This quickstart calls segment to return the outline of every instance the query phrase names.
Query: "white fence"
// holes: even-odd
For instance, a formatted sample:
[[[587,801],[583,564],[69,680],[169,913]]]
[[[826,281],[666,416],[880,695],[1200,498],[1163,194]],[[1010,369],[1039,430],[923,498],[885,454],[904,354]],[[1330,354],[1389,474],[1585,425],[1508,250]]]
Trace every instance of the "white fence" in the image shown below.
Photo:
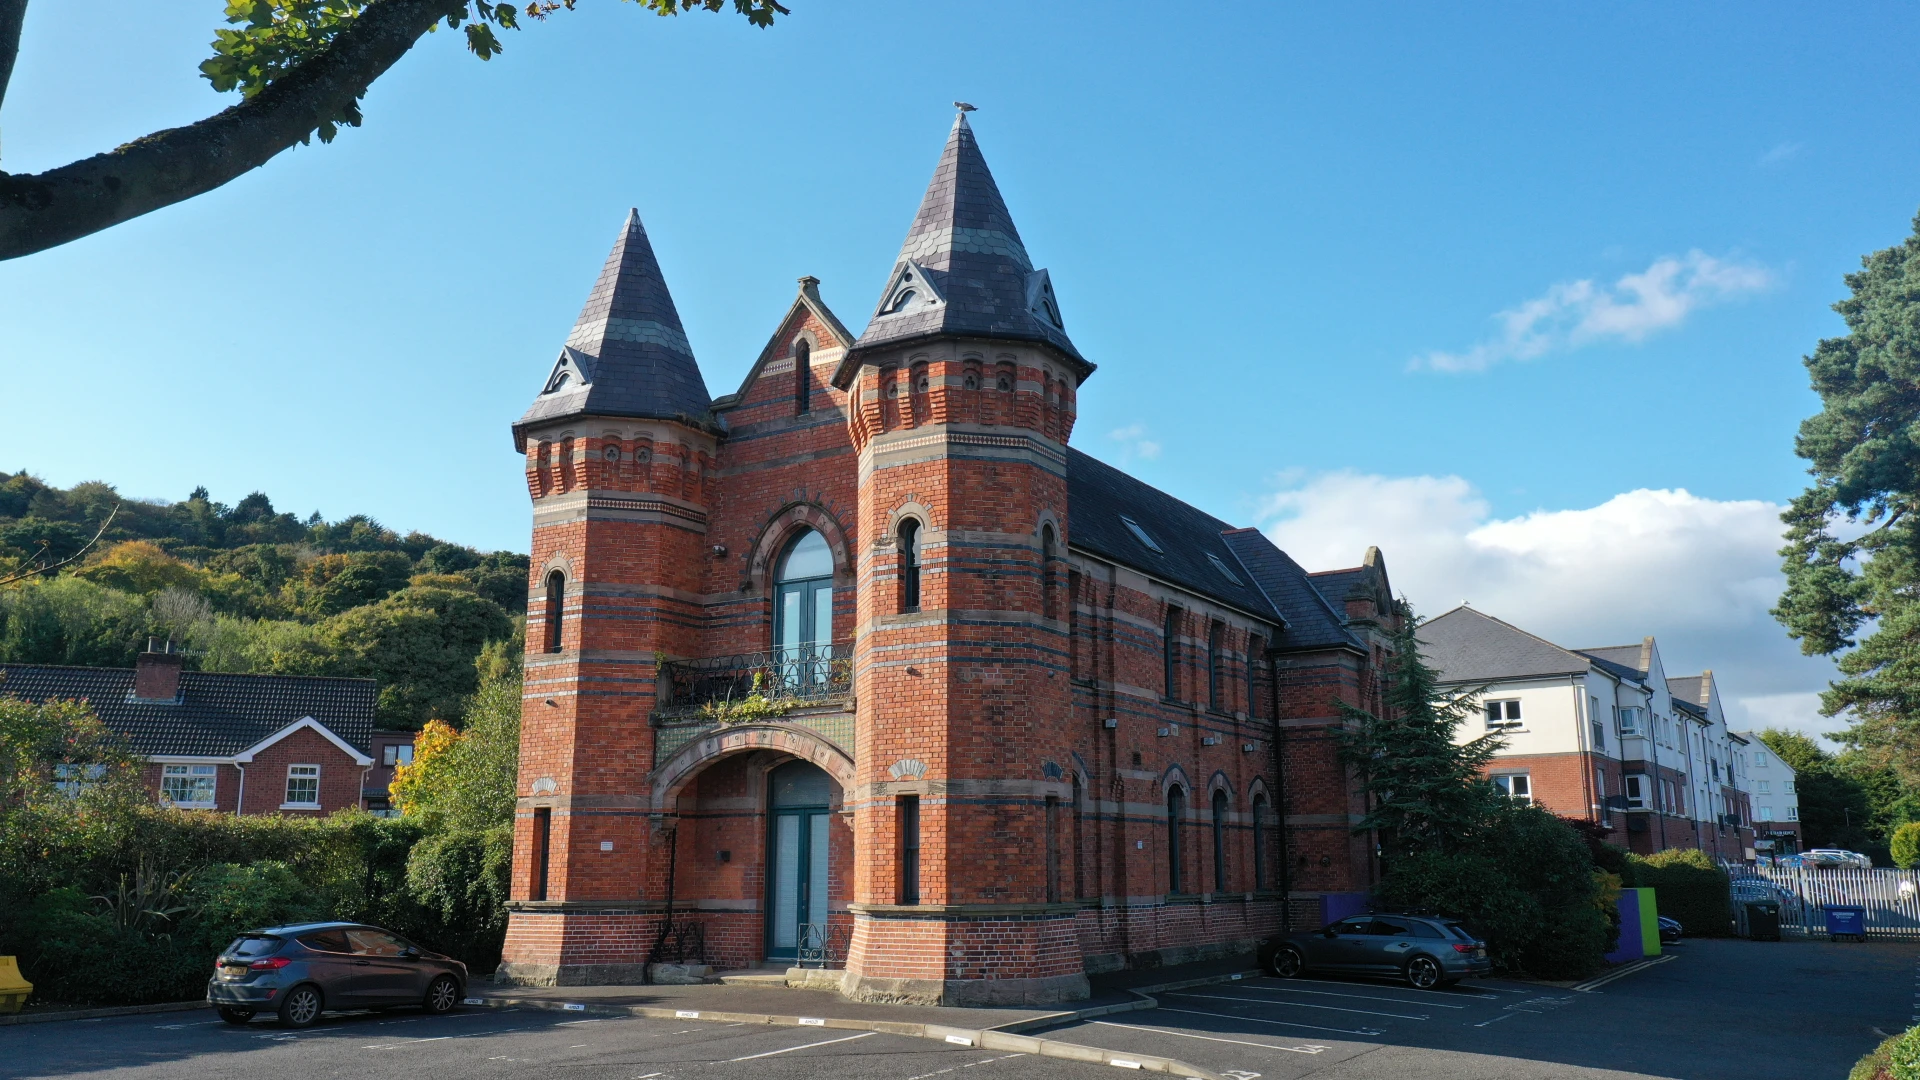
[[[1739,932],[1747,932],[1745,902],[1759,898],[1754,887],[1759,885],[1780,902],[1781,930],[1788,935],[1821,936],[1828,934],[1825,905],[1852,905],[1864,909],[1866,934],[1874,938],[1920,938],[1920,882],[1913,871],[1879,868],[1817,868],[1734,867],[1733,908]]]

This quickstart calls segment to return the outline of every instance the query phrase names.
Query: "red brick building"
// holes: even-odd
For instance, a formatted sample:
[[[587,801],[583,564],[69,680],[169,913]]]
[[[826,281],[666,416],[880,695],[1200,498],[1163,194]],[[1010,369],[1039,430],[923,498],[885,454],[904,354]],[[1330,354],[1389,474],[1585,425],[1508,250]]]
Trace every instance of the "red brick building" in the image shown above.
[[[182,808],[233,813],[316,816],[363,805],[365,783],[376,760],[367,753],[374,715],[374,680],[183,671],[181,654],[149,648],[132,669],[0,664],[0,693],[30,701],[86,700],[106,726],[119,733],[144,760],[143,779],[157,801]]]
[[[1254,529],[1237,529],[1069,447],[1079,391],[1095,368],[1068,338],[1047,271],[1033,267],[963,115],[958,119],[869,326],[856,337],[827,309],[807,277],[737,392],[710,397],[637,214],[630,216],[538,398],[513,429],[533,503],[532,591],[512,911],[501,978],[543,984],[640,981],[648,961],[695,959],[725,967],[824,959],[846,994],[871,1001],[1048,1002],[1086,996],[1088,972],[1222,954],[1274,931],[1291,902],[1305,923],[1372,882],[1370,844],[1351,830],[1362,806],[1335,757],[1336,700],[1376,702],[1392,605],[1381,558],[1317,583]]]

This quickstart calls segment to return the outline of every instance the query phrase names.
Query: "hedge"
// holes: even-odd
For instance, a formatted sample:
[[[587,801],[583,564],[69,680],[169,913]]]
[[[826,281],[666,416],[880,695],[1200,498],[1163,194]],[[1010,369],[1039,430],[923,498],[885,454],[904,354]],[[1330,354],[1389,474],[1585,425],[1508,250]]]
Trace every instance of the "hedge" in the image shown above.
[[[1644,858],[1630,856],[1627,861],[1628,873],[1621,875],[1626,886],[1654,887],[1658,914],[1679,920],[1687,935],[1696,937],[1727,936],[1732,930],[1729,875],[1703,852],[1693,849],[1672,849]]]
[[[1847,1080],[1920,1080],[1920,1025],[1885,1040],[1873,1051],[1859,1060],[1850,1072]]]

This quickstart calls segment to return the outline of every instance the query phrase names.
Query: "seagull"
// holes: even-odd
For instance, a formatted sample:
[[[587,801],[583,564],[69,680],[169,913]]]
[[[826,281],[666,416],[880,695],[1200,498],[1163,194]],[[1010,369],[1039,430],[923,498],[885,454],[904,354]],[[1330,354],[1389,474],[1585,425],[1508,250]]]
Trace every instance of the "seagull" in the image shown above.
[[[958,101],[954,101],[954,106],[963,113],[968,112],[977,111],[977,107],[969,103]]]

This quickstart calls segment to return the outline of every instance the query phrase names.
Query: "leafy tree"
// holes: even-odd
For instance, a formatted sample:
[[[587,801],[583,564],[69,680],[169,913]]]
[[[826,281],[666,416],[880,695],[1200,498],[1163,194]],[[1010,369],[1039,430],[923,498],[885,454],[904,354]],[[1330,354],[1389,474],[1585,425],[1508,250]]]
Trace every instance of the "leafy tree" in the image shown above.
[[[0,592],[0,659],[10,662],[118,667],[130,667],[152,629],[149,603],[141,597],[71,576],[36,582]]]
[[[1920,822],[1910,822],[1900,826],[1893,832],[1890,845],[1891,860],[1899,867],[1910,869],[1920,866]]]
[[[426,723],[416,740],[413,764],[398,767],[391,790],[395,804],[404,815],[434,825],[480,829],[511,823],[516,802],[522,683],[517,671],[510,676],[488,680],[467,704],[463,730],[437,720]]]
[[[1357,771],[1370,798],[1370,809],[1356,829],[1378,831],[1383,852],[1389,859],[1419,850],[1449,850],[1483,821],[1496,795],[1481,773],[1503,744],[1495,733],[1460,742],[1456,738],[1459,727],[1475,710],[1479,691],[1451,692],[1441,690],[1437,675],[1420,654],[1417,630],[1420,621],[1404,601],[1399,604],[1399,627],[1392,634],[1394,654],[1389,660],[1384,716],[1341,702],[1338,707],[1350,724],[1341,741],[1342,758]]]
[[[459,716],[461,701],[477,689],[478,677],[472,662],[488,641],[507,638],[513,631],[512,619],[498,605],[471,593],[431,587],[409,587],[378,603],[354,608],[323,623],[320,637],[337,656],[335,673],[373,677],[380,682],[376,712],[378,723],[390,728],[416,729],[429,719]]]
[[[126,592],[142,594],[154,594],[171,587],[196,589],[204,584],[207,576],[205,572],[170,555],[149,541],[124,541],[114,546],[76,572],[77,577]]]
[[[1849,714],[1854,724],[1840,738],[1899,770],[1908,783],[1920,778],[1920,322],[1920,221],[1916,217],[1913,234],[1900,244],[1865,256],[1861,270],[1844,278],[1852,294],[1834,305],[1849,329],[1846,336],[1821,340],[1805,363],[1823,408],[1801,424],[1795,451],[1811,463],[1812,485],[1783,513],[1789,543],[1782,551],[1788,584],[1774,613],[1807,653],[1835,656],[1843,677],[1821,696],[1826,715]]]
[[[197,123],[158,132],[93,157],[33,175],[0,175],[0,260],[50,248],[216,188],[315,136],[331,142],[339,127],[361,124],[360,97],[424,35],[440,26],[463,31],[468,48],[484,61],[503,49],[494,28],[517,29],[523,17],[539,20],[575,0],[536,0],[525,7],[486,0],[228,0],[225,17],[232,28],[219,30],[201,71],[216,91],[240,93],[241,102]],[[12,75],[28,0],[0,0],[0,102]],[[755,26],[766,27],[788,10],[775,0],[731,0],[731,7]],[[647,9],[664,16],[695,9],[722,11],[726,0],[637,0]]]

